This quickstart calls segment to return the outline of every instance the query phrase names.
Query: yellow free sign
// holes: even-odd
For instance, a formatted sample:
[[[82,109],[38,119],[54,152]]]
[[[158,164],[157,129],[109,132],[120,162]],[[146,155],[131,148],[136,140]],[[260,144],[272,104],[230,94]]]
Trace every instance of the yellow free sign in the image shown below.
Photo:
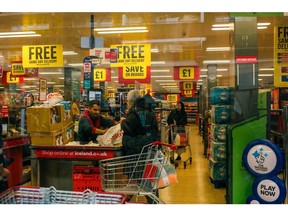
[[[13,77],[11,72],[7,72],[6,78],[6,82],[10,84],[19,83],[19,77]]]
[[[22,63],[13,63],[12,66],[12,75],[16,76],[25,75],[25,71],[23,66]]]
[[[168,94],[167,97],[167,101],[172,102],[177,102],[177,100],[178,98],[176,94]]]
[[[113,45],[109,48],[116,49],[117,49],[117,63],[111,63],[111,67],[116,67],[133,66],[150,66],[151,62],[151,44],[120,44],[118,45]]]
[[[61,45],[40,45],[38,46],[22,46],[22,51],[23,59],[22,63],[24,68],[33,67],[62,67],[63,65],[63,46]]]
[[[182,79],[194,79],[194,67],[180,67],[179,70],[179,78]]]
[[[94,68],[94,82],[102,81],[106,81],[106,69],[104,68]]]

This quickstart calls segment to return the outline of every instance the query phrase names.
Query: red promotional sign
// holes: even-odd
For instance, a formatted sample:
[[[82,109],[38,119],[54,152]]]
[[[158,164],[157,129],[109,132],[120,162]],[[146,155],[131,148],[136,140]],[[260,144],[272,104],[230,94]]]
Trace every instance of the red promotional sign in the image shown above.
[[[237,56],[234,58],[236,58],[235,62],[238,64],[250,64],[257,63],[257,56]]]
[[[146,71],[147,69],[147,74],[146,78],[142,79],[128,79],[123,77],[123,68],[121,67],[118,68],[118,82],[124,84],[134,84],[135,82],[136,81],[140,83],[150,83],[151,79],[151,67],[149,66],[147,66]]]
[[[181,90],[181,94],[185,97],[191,97],[195,96],[195,91],[193,90]]]
[[[20,77],[13,76],[11,72],[4,71],[3,74],[2,81],[2,85],[16,84],[23,83],[24,81],[24,80],[23,76],[18,76]]]
[[[71,150],[61,149],[57,150],[53,149],[36,149],[36,150],[35,154],[37,158],[56,158],[75,159],[104,159],[113,158],[114,156],[114,152],[110,151],[105,151],[87,150]]]
[[[179,66],[175,67],[174,68],[174,80],[192,80],[196,81],[200,79],[200,67],[198,66]]]
[[[8,105],[3,105],[2,108],[1,113],[2,111],[2,118],[8,118],[9,116],[9,109]]]
[[[180,101],[180,95],[178,94],[165,94],[164,96],[164,100],[166,100],[170,102],[175,103]]]

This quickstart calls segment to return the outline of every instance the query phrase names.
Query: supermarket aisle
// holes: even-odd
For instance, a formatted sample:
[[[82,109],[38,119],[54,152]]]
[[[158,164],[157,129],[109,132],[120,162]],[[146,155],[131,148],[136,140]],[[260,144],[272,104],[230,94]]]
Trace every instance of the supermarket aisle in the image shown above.
[[[185,170],[183,166],[183,162],[177,169],[178,183],[174,184],[166,188],[160,190],[160,198],[168,204],[224,204],[227,202],[225,200],[226,188],[221,188],[215,189],[213,184],[212,184],[208,175],[208,162],[203,153],[204,149],[201,137],[198,133],[198,126],[196,125],[191,126],[190,139],[190,143],[192,150],[192,162],[191,166],[188,161],[186,169]],[[187,158],[186,153],[181,155],[183,159]]]

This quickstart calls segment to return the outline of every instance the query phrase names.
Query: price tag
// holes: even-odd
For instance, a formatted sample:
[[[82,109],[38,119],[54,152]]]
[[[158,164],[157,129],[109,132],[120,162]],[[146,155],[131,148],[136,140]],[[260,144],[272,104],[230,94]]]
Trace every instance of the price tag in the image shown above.
[[[94,68],[94,82],[102,81],[106,81],[106,69],[102,68]]]
[[[22,63],[15,63],[13,64],[12,65],[12,75],[18,76],[23,75],[25,75],[25,71],[23,66]]]
[[[19,77],[15,77],[11,75],[13,74],[11,72],[7,72],[6,82],[10,84],[19,83]]]
[[[193,86],[193,82],[183,82],[183,90],[192,90]]]
[[[176,94],[171,94],[167,95],[167,101],[172,102],[177,102],[177,100],[178,98]]]
[[[179,70],[179,78],[182,79],[194,79],[194,67],[180,67]]]

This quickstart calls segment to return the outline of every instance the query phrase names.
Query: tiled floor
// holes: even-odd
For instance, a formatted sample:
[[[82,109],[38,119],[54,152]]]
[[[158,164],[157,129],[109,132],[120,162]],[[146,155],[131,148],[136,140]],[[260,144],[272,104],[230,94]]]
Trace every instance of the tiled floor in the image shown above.
[[[174,184],[166,188],[160,190],[160,197],[165,203],[170,204],[224,204],[227,202],[225,200],[226,188],[220,188],[216,189],[213,183],[211,183],[208,173],[208,160],[204,156],[204,149],[201,137],[198,133],[198,126],[195,125],[191,126],[190,139],[190,143],[192,151],[192,164],[190,165],[188,160],[187,165],[185,170],[182,162],[178,168],[177,167],[178,183]],[[186,150],[186,153],[182,154],[182,160],[189,155]]]

